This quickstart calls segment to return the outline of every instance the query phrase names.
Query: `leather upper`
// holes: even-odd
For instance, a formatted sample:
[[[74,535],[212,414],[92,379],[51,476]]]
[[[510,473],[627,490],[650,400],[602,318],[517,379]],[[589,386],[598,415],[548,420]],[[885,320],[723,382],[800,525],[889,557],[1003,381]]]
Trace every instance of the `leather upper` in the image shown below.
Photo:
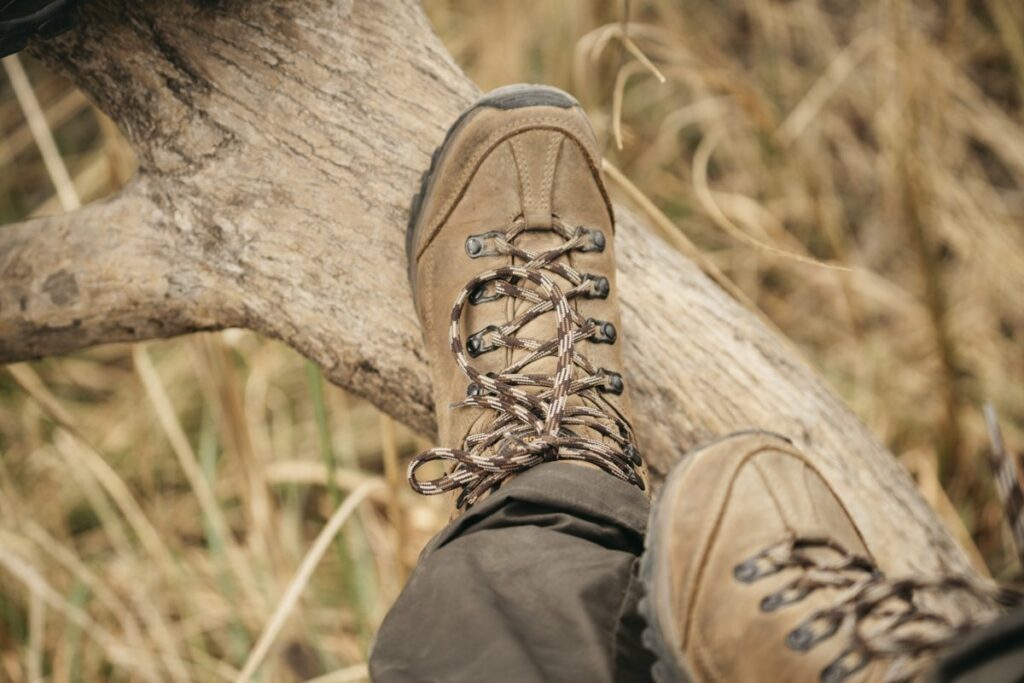
[[[797,602],[768,612],[761,608],[762,600],[792,582],[802,571],[790,568],[749,583],[736,579],[735,568],[765,548],[794,537],[829,537],[854,554],[870,557],[863,538],[839,499],[808,459],[782,438],[763,433],[751,433],[722,440],[691,455],[664,487],[658,513],[658,530],[652,537],[660,545],[654,573],[657,622],[696,682],[817,681],[828,665],[842,654],[848,644],[849,628],[843,629],[806,651],[796,651],[787,645],[787,636],[816,610],[830,606],[840,593],[833,589],[820,589]],[[881,680],[886,669],[881,661],[872,663],[847,679],[849,683]]]
[[[451,410],[447,407],[465,398],[469,381],[462,373],[449,349],[449,326],[453,301],[468,281],[485,270],[516,263],[510,255],[470,258],[465,247],[467,238],[491,231],[505,231],[518,217],[526,221],[527,232],[516,238],[516,246],[535,252],[556,246],[564,240],[549,229],[554,216],[569,224],[600,230],[607,240],[603,252],[571,252],[561,258],[581,272],[607,276],[611,291],[606,299],[577,299],[571,303],[583,316],[612,322],[620,338],[614,345],[580,341],[576,348],[596,366],[621,372],[621,325],[616,284],[612,208],[601,179],[596,140],[584,113],[577,107],[533,106],[514,109],[480,107],[465,118],[446,143],[423,199],[412,245],[411,281],[432,371],[440,443],[456,447],[470,430],[479,430],[492,416],[488,410],[473,408]],[[462,323],[465,336],[512,319],[518,312],[515,301],[505,298],[466,307]],[[474,366],[484,372],[500,372],[527,351],[501,348],[471,359]],[[555,335],[552,315],[542,315],[521,329],[518,336],[545,340]],[[628,382],[623,395],[601,394],[602,409],[616,411],[628,421]],[[549,356],[533,363],[522,372],[544,374],[553,372],[556,358]],[[571,286],[556,275],[549,275],[566,291]]]

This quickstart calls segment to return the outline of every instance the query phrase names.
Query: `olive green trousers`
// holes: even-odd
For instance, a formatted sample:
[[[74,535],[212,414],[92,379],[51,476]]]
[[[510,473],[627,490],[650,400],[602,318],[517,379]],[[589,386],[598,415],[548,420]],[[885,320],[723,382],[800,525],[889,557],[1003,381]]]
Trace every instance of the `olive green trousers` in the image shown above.
[[[648,681],[652,657],[640,644],[642,623],[636,608],[640,593],[637,565],[642,550],[650,503],[636,487],[596,469],[555,462],[542,464],[518,476],[449,525],[426,547],[407,585],[380,628],[370,659],[371,680],[379,683],[418,682],[575,682]]]
[[[370,660],[371,679],[377,683],[533,683],[591,683],[649,681],[653,657],[641,646],[642,621],[636,605],[643,592],[636,572],[650,507],[640,490],[598,470],[554,462],[524,472],[446,527],[425,549],[409,581],[379,630]],[[975,633],[939,663],[931,679],[937,683],[1007,683],[1024,681],[1024,612],[1019,612]]]

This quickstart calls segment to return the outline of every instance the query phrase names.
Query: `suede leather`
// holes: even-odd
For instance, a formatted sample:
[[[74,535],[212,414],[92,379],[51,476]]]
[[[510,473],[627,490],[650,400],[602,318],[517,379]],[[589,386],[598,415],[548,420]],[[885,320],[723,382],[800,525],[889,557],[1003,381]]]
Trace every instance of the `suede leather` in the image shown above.
[[[804,653],[787,648],[786,636],[815,610],[827,606],[839,595],[835,590],[820,589],[799,602],[768,613],[760,609],[761,599],[798,577],[800,570],[788,569],[748,584],[733,578],[734,568],[764,548],[794,536],[830,536],[850,552],[871,558],[863,538],[833,491],[811,462],[783,438],[764,433],[749,433],[721,440],[689,456],[690,460],[667,483],[659,499],[658,528],[653,537],[666,544],[653,570],[656,623],[696,683],[766,681],[817,681],[822,670],[845,650],[847,632],[842,630]],[[877,661],[845,680],[849,683],[882,680],[887,667]]]
[[[465,284],[481,271],[513,263],[512,256],[470,258],[464,247],[468,237],[493,230],[504,231],[521,216],[529,230],[518,237],[515,244],[532,252],[558,245],[562,239],[549,229],[555,215],[570,225],[602,230],[607,242],[603,252],[573,252],[562,259],[582,272],[607,276],[612,290],[606,299],[577,299],[573,305],[584,316],[613,322],[620,338],[616,344],[581,342],[577,347],[595,366],[621,372],[621,330],[615,271],[613,211],[602,181],[596,140],[585,114],[577,107],[531,106],[512,109],[481,107],[471,112],[449,139],[436,166],[414,230],[412,276],[414,296],[431,367],[440,443],[458,447],[468,433],[482,429],[494,416],[492,412],[478,409],[449,410],[449,406],[465,398],[468,383],[451,354],[448,336],[452,303]],[[462,323],[465,336],[492,324],[504,324],[519,312],[508,298],[466,307]],[[499,349],[470,360],[482,372],[500,372],[526,351]],[[541,339],[554,337],[554,317],[545,314],[522,328],[520,336]],[[628,377],[623,395],[602,394],[599,409],[614,411],[629,420]],[[548,357],[531,364],[524,372],[544,375],[554,371],[555,357]],[[551,275],[566,290],[572,286],[557,276]]]

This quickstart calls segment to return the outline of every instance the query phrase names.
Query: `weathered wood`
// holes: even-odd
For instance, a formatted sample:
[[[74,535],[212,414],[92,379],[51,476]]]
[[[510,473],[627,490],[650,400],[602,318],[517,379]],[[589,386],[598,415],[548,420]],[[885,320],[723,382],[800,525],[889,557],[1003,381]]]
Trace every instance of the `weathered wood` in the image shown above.
[[[175,243],[168,229],[168,217],[142,193],[137,182],[114,198],[86,206],[78,212],[39,219],[0,228],[0,270],[3,284],[0,295],[0,362],[59,354],[99,343],[170,336],[198,330],[220,328],[228,324],[230,303],[212,275],[193,268],[179,268]]]
[[[477,92],[434,36],[420,7],[411,0],[188,3],[180,0],[141,3],[109,0],[85,3],[84,28],[36,50],[75,82],[118,123],[140,156],[140,178],[124,196],[68,216],[0,229],[0,362],[38,357],[108,341],[169,336],[194,330],[239,325],[282,340],[321,365],[328,377],[425,434],[434,429],[428,374],[405,276],[404,233],[409,199],[446,127]],[[893,458],[786,343],[626,211],[619,209],[620,256],[627,380],[634,386],[639,436],[657,477],[697,442],[737,429],[763,427],[786,433],[815,454],[890,572],[967,568],[965,557]]]

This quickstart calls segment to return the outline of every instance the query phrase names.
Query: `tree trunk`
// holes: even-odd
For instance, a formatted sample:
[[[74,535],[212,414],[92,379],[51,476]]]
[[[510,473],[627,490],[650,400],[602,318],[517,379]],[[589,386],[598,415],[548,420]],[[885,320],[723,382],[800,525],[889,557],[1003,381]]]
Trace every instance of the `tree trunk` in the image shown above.
[[[321,365],[327,377],[423,433],[434,430],[429,377],[405,273],[404,234],[410,198],[446,128],[477,93],[437,39],[414,0],[162,1],[99,0],[85,4],[80,29],[34,49],[51,65],[61,70],[121,127],[141,160],[139,177],[118,196],[69,215],[0,228],[0,363],[35,358],[105,342],[163,337],[236,325],[282,340]],[[781,337],[707,278],[694,264],[667,246],[635,216],[619,208],[618,230],[627,380],[635,393],[637,432],[656,479],[696,443],[740,428],[761,427],[785,433],[811,452],[846,503],[888,572],[967,570],[967,560],[896,461]]]

